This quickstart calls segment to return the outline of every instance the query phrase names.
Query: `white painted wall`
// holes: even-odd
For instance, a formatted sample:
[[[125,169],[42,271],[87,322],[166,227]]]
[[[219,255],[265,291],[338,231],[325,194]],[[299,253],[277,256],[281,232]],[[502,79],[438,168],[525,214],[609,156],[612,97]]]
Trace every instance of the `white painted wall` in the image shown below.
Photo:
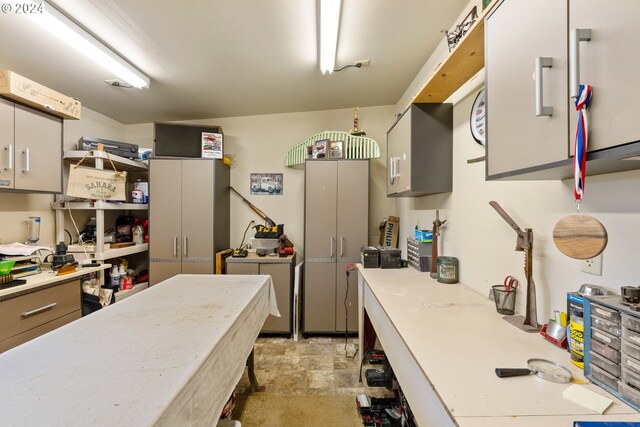
[[[224,132],[224,152],[234,158],[231,174],[231,185],[276,222],[285,224],[285,232],[302,256],[304,235],[304,170],[284,167],[284,156],[288,150],[316,133],[326,130],[347,130],[352,127],[353,109],[322,111],[252,116],[191,121],[184,123],[220,125]],[[386,132],[393,122],[394,106],[365,107],[359,109],[360,127],[381,146],[382,158],[371,161],[371,175],[370,242],[377,243],[377,226],[386,216],[394,214],[395,208],[394,201],[386,198]],[[249,191],[249,174],[258,173],[284,173],[284,194],[280,196],[250,196]],[[231,195],[231,244],[234,248],[240,244],[244,230],[250,220],[262,221],[238,197]],[[126,125],[125,138],[128,142],[152,146],[153,124]]]
[[[603,276],[596,276],[580,272],[580,262],[562,255],[553,244],[552,231],[556,222],[565,215],[574,213],[573,181],[485,182],[485,163],[466,164],[467,160],[484,155],[484,149],[473,140],[469,128],[469,116],[472,103],[483,80],[482,72],[450,98],[454,103],[453,170],[453,189],[452,193],[416,198],[396,198],[396,211],[401,219],[401,246],[406,252],[406,238],[413,233],[413,227],[417,224],[424,229],[430,229],[435,216],[435,209],[440,209],[440,217],[448,221],[443,233],[441,254],[459,257],[460,281],[484,295],[489,295],[490,285],[501,284],[506,275],[514,275],[521,281],[521,289],[518,293],[517,311],[524,314],[525,294],[524,257],[523,252],[515,252],[516,234],[487,202],[496,200],[522,228],[532,228],[534,233],[534,278],[537,290],[538,318],[544,324],[554,309],[566,310],[566,292],[576,290],[584,283],[602,284],[619,292],[619,287],[625,285],[638,285],[640,274],[639,252],[633,242],[640,237],[640,199],[637,194],[640,183],[640,171],[635,171],[591,177],[587,168],[586,192],[581,211],[598,218],[609,231],[609,243],[603,255]],[[396,112],[401,111],[412,98],[417,88],[421,87],[447,52],[439,47],[396,105]]]
[[[25,194],[5,192],[0,192],[0,243],[10,243],[15,241],[24,242],[27,235],[27,217],[32,216],[41,216],[41,238],[38,244],[45,245],[53,245],[55,241],[55,216],[50,206],[54,196],[43,194]],[[103,115],[83,107],[81,120],[65,120],[63,125],[64,133],[64,150],[76,149],[78,140],[83,136],[89,136],[122,141],[124,137],[124,125]],[[85,221],[83,220],[79,227],[83,226]]]

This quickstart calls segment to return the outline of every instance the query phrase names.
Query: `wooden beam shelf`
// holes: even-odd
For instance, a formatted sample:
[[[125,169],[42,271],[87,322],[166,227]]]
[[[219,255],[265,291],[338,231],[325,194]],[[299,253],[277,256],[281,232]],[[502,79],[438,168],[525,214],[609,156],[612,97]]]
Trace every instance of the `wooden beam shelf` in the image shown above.
[[[484,67],[484,18],[498,0],[494,0],[483,11],[469,30],[458,43],[443,62],[439,64],[433,74],[413,100],[412,103],[442,103],[479,71]]]

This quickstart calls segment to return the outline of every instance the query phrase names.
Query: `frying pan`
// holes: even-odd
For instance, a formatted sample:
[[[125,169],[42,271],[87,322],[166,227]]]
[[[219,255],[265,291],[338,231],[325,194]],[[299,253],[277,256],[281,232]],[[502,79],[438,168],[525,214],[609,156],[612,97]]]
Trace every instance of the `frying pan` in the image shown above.
[[[559,383],[569,383],[572,379],[572,374],[568,369],[561,365],[545,359],[533,358],[527,361],[528,368],[496,368],[495,371],[497,376],[501,378],[530,375],[534,374],[539,377],[548,381]]]

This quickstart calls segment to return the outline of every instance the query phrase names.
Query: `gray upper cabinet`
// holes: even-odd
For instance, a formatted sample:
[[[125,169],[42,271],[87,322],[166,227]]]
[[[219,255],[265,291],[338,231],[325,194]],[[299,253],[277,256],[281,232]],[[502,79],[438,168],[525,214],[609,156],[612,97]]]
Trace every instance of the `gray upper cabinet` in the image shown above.
[[[412,104],[387,133],[387,196],[418,196],[448,192],[452,191],[452,140],[453,110],[451,104]]]
[[[12,102],[4,99],[0,99],[0,189],[6,189],[39,192],[62,193],[62,119],[56,118],[44,113]]]
[[[596,151],[640,140],[640,130],[636,124],[640,109],[636,100],[640,99],[640,86],[637,82],[638,70],[640,70],[640,56],[637,51],[640,44],[640,26],[637,21],[640,16],[640,3],[636,0],[618,0],[614,2],[603,0],[569,0],[569,32],[578,29],[591,29],[591,41],[579,43],[579,60],[576,64],[580,84],[590,84],[593,88],[593,99],[588,113],[589,125],[589,144],[588,151]],[[571,154],[573,153],[576,113],[573,102],[571,102],[569,138]]]
[[[487,113],[487,136],[488,176],[566,159],[568,155],[566,140],[568,124],[566,43],[567,39],[566,29],[567,11],[566,2],[557,0],[507,1],[498,6],[485,25]],[[534,75],[535,61],[539,58],[551,58],[552,67],[542,69],[543,95],[543,104],[553,109],[551,116],[536,116]]]
[[[590,84],[593,88],[593,97],[589,112],[588,174],[606,173],[640,167],[639,162],[619,161],[623,158],[640,154],[640,131],[634,124],[640,109],[634,101],[640,94],[640,86],[635,84],[635,77],[640,66],[640,58],[624,46],[640,46],[640,28],[634,20],[640,13],[640,2],[629,0],[610,2],[599,0],[538,0],[533,2],[505,0],[494,8],[486,19],[485,32],[485,62],[487,102],[487,179],[554,179],[571,177],[576,118],[573,94],[578,84]]]

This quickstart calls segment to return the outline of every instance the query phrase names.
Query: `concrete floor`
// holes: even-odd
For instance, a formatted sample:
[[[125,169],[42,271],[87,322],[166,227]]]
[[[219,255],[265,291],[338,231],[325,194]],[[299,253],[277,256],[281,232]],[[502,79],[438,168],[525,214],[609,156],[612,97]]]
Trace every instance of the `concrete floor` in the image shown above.
[[[249,393],[249,382],[247,371],[236,388],[237,404],[232,417],[241,421],[243,426],[265,425],[265,419],[274,420],[272,425],[292,426],[317,425],[318,418],[308,416],[312,413],[325,414],[331,413],[336,419],[332,425],[340,425],[351,426],[360,425],[355,402],[356,395],[362,393],[380,397],[387,393],[385,389],[377,388],[369,388],[358,382],[360,364],[362,356],[358,350],[354,357],[345,357],[345,337],[315,337],[298,341],[282,338],[258,338],[255,345],[255,373],[261,389],[258,393]],[[353,356],[358,344],[357,338],[348,338],[346,352],[348,356]],[[256,423],[256,411],[260,411],[261,423]],[[293,395],[299,396],[304,395],[312,397],[306,398],[294,398]],[[308,410],[301,410],[300,405],[308,405]],[[297,404],[291,405],[294,400]]]

